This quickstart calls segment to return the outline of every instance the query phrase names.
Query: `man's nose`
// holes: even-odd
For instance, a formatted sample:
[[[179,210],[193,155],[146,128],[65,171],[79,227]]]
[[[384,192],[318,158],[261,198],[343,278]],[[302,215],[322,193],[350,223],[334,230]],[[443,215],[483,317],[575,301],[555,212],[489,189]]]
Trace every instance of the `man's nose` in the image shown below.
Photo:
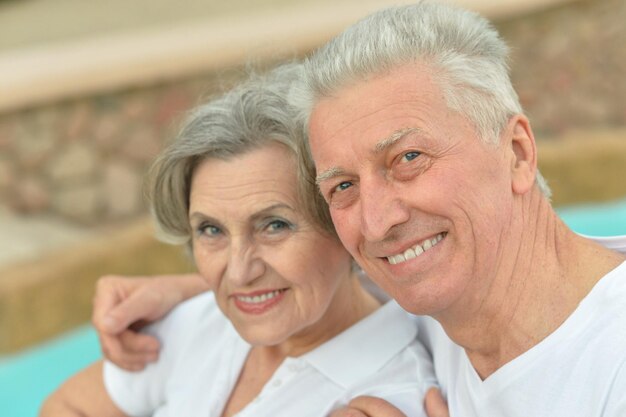
[[[382,240],[387,236],[394,226],[401,224],[409,220],[410,216],[410,212],[403,202],[400,194],[394,189],[393,184],[381,176],[373,176],[366,179],[361,179],[360,188],[361,220],[361,231],[366,240],[371,241],[378,241]]]
[[[262,259],[258,256],[258,251],[256,247],[252,242],[243,240],[234,242],[230,249],[228,264],[226,272],[226,276],[229,281],[236,286],[243,287],[251,283],[265,273],[265,264]]]

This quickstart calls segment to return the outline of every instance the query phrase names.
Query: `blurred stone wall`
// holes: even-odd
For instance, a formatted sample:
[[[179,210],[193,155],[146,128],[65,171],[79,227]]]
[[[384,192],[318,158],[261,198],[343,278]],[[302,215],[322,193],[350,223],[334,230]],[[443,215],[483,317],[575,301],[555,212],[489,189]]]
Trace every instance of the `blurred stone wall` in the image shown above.
[[[624,79],[626,72],[626,0],[586,0],[572,2],[546,11],[498,23],[497,27],[512,49],[512,77],[515,88],[539,138],[546,135],[555,136],[570,130],[619,127],[626,125],[626,83]]]
[[[146,212],[143,196],[143,179],[154,157],[175,132],[177,124],[191,106],[215,92],[234,84],[245,72],[240,69],[231,69],[222,72],[179,82],[84,98],[0,115],[0,201],[15,212],[27,214],[50,213],[84,224],[91,224],[131,218]]]
[[[0,115],[0,203],[19,213],[48,213],[85,224],[93,224],[131,218],[146,212],[142,192],[143,179],[150,162],[174,132],[174,127],[184,111],[210,93],[233,83],[244,73],[240,68],[187,80],[78,99]],[[545,135],[556,136],[569,130],[580,128],[589,129],[626,126],[626,84],[623,80],[626,68],[626,0],[586,0],[573,2],[549,10],[496,23],[498,28],[512,48],[512,78],[539,138]]]

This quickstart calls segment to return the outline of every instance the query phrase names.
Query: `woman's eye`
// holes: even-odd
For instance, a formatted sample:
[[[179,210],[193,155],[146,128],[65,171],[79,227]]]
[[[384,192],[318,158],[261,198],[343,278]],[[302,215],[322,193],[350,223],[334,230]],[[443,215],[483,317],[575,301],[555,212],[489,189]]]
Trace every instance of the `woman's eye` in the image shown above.
[[[273,220],[267,225],[266,229],[270,232],[278,232],[286,229],[290,229],[291,225],[285,221],[281,220]]]
[[[209,236],[216,236],[220,234],[221,234],[221,229],[218,227],[213,225],[209,225],[203,224],[205,225],[201,225],[198,229],[199,233],[202,234]]]
[[[402,155],[401,160],[401,162],[409,162],[413,160],[419,156],[420,154],[420,152],[414,151],[410,151],[412,152],[408,152]]]

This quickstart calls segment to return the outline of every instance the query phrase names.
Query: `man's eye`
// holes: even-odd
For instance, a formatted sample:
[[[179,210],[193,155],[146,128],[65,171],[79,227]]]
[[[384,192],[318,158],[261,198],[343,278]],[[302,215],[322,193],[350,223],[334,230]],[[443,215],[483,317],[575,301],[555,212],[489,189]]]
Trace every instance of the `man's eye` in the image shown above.
[[[415,151],[411,151],[404,154],[401,158],[401,162],[408,162],[413,160],[416,158],[420,155],[420,152]]]
[[[344,181],[346,182],[342,182],[336,186],[335,191],[343,191],[347,189],[352,186],[352,183],[348,181]]]

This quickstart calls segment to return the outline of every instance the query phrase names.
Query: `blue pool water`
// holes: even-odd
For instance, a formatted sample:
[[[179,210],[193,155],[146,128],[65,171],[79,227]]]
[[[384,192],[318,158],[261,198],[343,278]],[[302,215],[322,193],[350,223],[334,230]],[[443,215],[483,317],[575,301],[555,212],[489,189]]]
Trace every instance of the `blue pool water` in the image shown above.
[[[92,326],[84,326],[49,342],[9,357],[0,357],[0,417],[31,417],[36,416],[43,399],[55,389],[67,377],[99,358],[100,352],[97,338]],[[583,234],[603,236],[626,234],[626,200],[599,205],[580,206],[558,209],[559,213],[565,222],[576,231]]]
[[[90,326],[86,325],[46,343],[12,356],[4,358],[0,357],[0,417],[32,417],[36,416],[43,400],[68,377],[80,369],[100,358],[100,351],[95,330]]]
[[[582,234],[598,236],[603,236],[626,235],[626,200],[622,200],[600,205],[582,205],[562,208],[557,210],[561,218],[575,231]]]

